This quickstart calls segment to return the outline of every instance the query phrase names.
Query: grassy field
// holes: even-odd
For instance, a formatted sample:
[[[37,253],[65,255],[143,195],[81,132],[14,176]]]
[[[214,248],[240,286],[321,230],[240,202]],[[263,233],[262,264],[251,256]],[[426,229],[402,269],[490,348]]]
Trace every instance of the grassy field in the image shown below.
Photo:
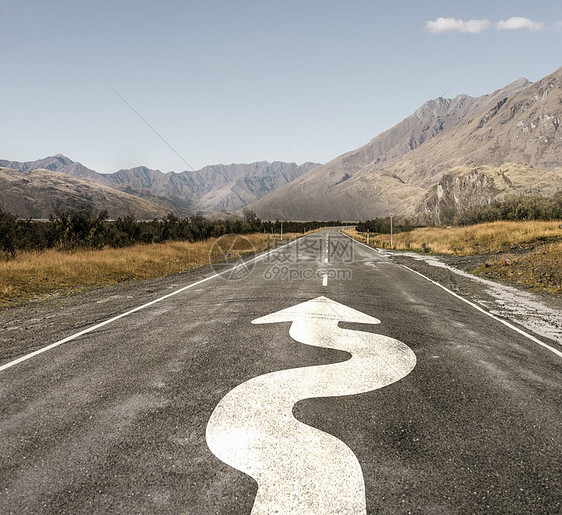
[[[393,235],[393,242],[392,249],[459,255],[473,255],[503,252],[516,248],[526,248],[530,249],[537,245],[562,240],[562,231],[559,227],[560,221],[530,221],[528,222],[498,222],[486,223],[469,226],[447,228],[443,227],[430,227],[417,229]],[[380,248],[391,249],[389,234],[370,235],[370,244]],[[359,233],[353,229],[344,231],[361,242],[366,242],[366,233]]]
[[[551,244],[541,245],[525,255],[513,255],[507,254],[494,260],[489,261],[475,269],[473,273],[479,276],[512,284],[525,286],[536,290],[561,295],[562,291],[562,241]]]
[[[67,252],[52,250],[36,253],[21,253],[14,260],[0,261],[0,308],[55,294],[65,294],[87,288],[135,280],[156,278],[201,267],[209,263],[209,258],[218,261],[275,245],[280,236],[253,234],[245,236],[251,245],[241,238],[221,240],[220,248],[214,239],[194,243],[180,242],[133,246],[120,249],[82,250]],[[491,258],[474,272],[479,275],[548,292],[561,294],[562,230],[558,228],[559,222],[496,222],[474,226],[450,228],[425,228],[395,235],[393,239],[393,248],[398,250],[465,255],[492,254],[518,250],[518,256],[506,254],[496,260]],[[371,235],[370,244],[384,248],[390,248],[390,235]],[[349,228],[347,233],[360,241],[366,242],[366,235]],[[286,239],[294,239],[298,234],[288,234]],[[528,249],[528,253],[521,255],[521,249]]]
[[[477,275],[494,280],[554,294],[562,295],[562,231],[559,227],[560,221],[547,222],[532,221],[530,222],[497,222],[452,228],[436,227],[424,228],[394,235],[392,248],[396,250],[406,250],[418,252],[457,255],[461,256],[499,254],[497,257],[488,257],[486,261],[472,272]],[[370,235],[370,244],[382,248],[390,249],[390,235]],[[359,241],[366,242],[366,233],[359,233],[353,229],[344,231]]]
[[[0,261],[0,307],[6,307],[32,299],[36,299],[57,293],[64,294],[95,286],[106,285],[135,280],[151,279],[194,269],[209,264],[210,260],[221,261],[273,246],[279,241],[279,236],[265,235],[260,233],[237,237],[233,236],[220,239],[219,244],[215,238],[195,243],[183,242],[173,242],[126,247],[121,249],[85,250],[66,252],[51,250],[35,253],[19,253],[15,259],[7,261]],[[296,234],[287,234],[284,239],[289,240],[301,236]]]

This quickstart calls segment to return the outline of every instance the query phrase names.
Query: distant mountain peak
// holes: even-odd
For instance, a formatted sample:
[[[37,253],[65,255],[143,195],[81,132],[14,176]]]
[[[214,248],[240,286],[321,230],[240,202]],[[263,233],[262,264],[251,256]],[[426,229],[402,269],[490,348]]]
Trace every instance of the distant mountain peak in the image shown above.
[[[442,116],[455,110],[462,109],[468,104],[474,101],[474,98],[466,94],[460,94],[451,99],[449,98],[437,97],[426,102],[416,110],[415,114],[420,118],[433,117]]]
[[[519,86],[524,87],[532,83],[525,77],[523,77],[518,79],[517,80],[510,84],[510,86]]]
[[[62,154],[59,153],[53,156],[50,156],[42,160],[40,160],[44,162],[56,160],[57,161],[64,165],[69,165],[74,163],[74,161]]]

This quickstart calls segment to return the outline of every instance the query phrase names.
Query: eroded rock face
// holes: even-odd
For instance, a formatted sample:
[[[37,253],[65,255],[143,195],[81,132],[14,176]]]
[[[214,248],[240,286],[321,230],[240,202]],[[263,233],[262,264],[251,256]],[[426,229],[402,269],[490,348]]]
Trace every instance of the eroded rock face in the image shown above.
[[[437,185],[431,188],[421,201],[417,210],[416,215],[421,221],[438,224],[447,222],[457,211],[479,206],[484,206],[489,204],[496,198],[492,192],[493,179],[475,169],[464,174],[450,173],[443,176]]]
[[[562,188],[562,168],[551,170],[542,170],[536,167],[522,163],[510,163],[497,167],[482,166],[478,167],[457,167],[444,174],[436,185],[431,188],[422,198],[416,209],[415,215],[420,221],[428,223],[448,223],[456,213],[491,204],[494,200],[500,200],[509,195],[534,194],[550,196]]]

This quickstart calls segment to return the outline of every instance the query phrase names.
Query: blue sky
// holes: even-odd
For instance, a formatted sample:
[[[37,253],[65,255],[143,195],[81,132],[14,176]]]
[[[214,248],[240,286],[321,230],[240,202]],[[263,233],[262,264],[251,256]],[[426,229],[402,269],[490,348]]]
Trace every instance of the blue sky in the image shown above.
[[[428,99],[465,93],[476,96],[488,93],[524,76],[534,82],[562,65],[562,1],[466,1],[266,0],[135,1],[0,0],[0,63],[3,73],[0,82],[0,159],[31,160],[60,152],[98,171],[109,172],[142,164],[165,171],[188,168],[114,93],[114,89],[142,115],[182,157],[196,169],[208,164],[268,160],[325,162],[360,145],[402,120]]]

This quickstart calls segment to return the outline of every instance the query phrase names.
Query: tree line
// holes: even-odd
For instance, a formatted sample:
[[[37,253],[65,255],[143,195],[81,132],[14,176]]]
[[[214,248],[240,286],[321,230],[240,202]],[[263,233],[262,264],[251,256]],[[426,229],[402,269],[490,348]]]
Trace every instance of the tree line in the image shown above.
[[[463,211],[459,211],[452,213],[452,223],[459,225],[468,225],[486,222],[501,221],[518,221],[541,220],[545,221],[562,219],[562,190],[558,190],[553,196],[547,197],[540,195],[517,195],[509,196],[504,199],[495,201],[488,205],[479,207],[474,207]]]
[[[548,197],[540,195],[517,195],[509,196],[501,200],[497,200],[485,206],[477,206],[462,210],[453,208],[448,209],[442,214],[441,221],[442,225],[454,225],[459,226],[498,221],[562,220],[562,189],[552,196]],[[390,233],[390,217],[381,217],[361,222],[357,226],[358,232],[365,232],[385,234]],[[392,228],[394,233],[406,232],[418,227],[427,226],[407,218],[395,219]]]
[[[342,225],[339,221],[318,221],[306,222],[284,221],[263,221],[252,211],[244,209],[242,218],[210,218],[200,215],[181,218],[171,213],[162,219],[143,221],[128,216],[109,221],[107,211],[69,210],[55,208],[48,221],[21,220],[0,208],[0,256],[12,258],[20,251],[38,251],[53,248],[64,250],[80,248],[100,249],[106,247],[118,248],[138,244],[159,243],[169,241],[199,241],[228,234],[246,234],[255,232],[280,233],[282,225],[284,233],[309,231],[323,227]],[[535,195],[511,196],[484,206],[450,212],[443,222],[452,225],[466,225],[504,220],[509,221],[532,220],[562,220],[562,190],[550,197]],[[357,226],[357,231],[390,234],[390,220],[387,216],[360,222]],[[409,231],[420,226],[409,219],[394,219],[393,233]]]
[[[364,221],[357,224],[357,231],[361,232],[365,232],[385,234],[389,234],[391,231],[391,223],[389,217],[382,217]],[[395,233],[406,232],[418,227],[408,218],[401,219],[393,219],[392,230]]]
[[[127,216],[113,220],[109,220],[107,211],[67,210],[57,207],[47,221],[22,220],[3,210],[0,205],[0,255],[7,258],[14,258],[18,251],[37,251],[54,248],[61,250],[71,250],[79,248],[100,249],[106,247],[120,248],[136,244],[146,244],[170,241],[199,241],[228,234],[247,234],[257,232],[280,233],[282,223],[284,232],[302,232],[332,225],[339,225],[339,222],[312,222],[262,221],[253,211],[245,210],[242,218],[210,218],[200,215],[181,218],[171,213],[162,219],[143,221]]]

